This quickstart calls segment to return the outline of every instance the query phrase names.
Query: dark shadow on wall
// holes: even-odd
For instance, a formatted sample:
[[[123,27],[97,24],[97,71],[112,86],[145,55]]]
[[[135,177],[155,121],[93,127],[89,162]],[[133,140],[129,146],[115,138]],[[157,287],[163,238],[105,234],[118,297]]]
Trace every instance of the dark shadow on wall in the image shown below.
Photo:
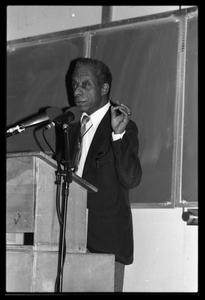
[[[75,68],[75,66],[77,62],[81,57],[80,57],[71,61],[67,72],[65,78],[65,83],[67,94],[67,98],[69,107],[71,107],[75,106],[74,98],[73,94],[72,81],[72,75]],[[59,159],[64,158],[64,139],[63,132],[61,127],[56,127],[56,151],[58,158]],[[68,107],[64,109],[67,110],[68,108]]]

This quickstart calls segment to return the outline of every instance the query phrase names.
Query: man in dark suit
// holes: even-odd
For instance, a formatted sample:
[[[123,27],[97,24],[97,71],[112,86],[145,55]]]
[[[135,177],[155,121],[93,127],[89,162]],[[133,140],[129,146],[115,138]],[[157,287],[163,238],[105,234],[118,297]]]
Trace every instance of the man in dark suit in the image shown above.
[[[142,174],[141,166],[138,156],[138,132],[137,127],[134,122],[130,120],[131,114],[130,108],[123,104],[117,101],[117,105],[112,105],[109,100],[109,96],[112,80],[112,76],[108,67],[100,61],[87,58],[83,58],[78,60],[72,75],[72,83],[75,105],[82,110],[81,123],[84,116],[88,116],[84,129],[83,136],[81,140],[82,144],[77,144],[77,138],[80,134],[80,123],[74,124],[72,130],[70,130],[70,154],[72,165],[78,175],[99,189],[97,193],[88,193],[87,205],[89,210],[88,217],[88,224],[87,247],[90,253],[103,253],[114,254],[116,262],[115,271],[115,291],[122,291],[124,271],[124,266],[133,263],[133,234],[131,210],[129,200],[129,189],[135,187],[140,183]]]

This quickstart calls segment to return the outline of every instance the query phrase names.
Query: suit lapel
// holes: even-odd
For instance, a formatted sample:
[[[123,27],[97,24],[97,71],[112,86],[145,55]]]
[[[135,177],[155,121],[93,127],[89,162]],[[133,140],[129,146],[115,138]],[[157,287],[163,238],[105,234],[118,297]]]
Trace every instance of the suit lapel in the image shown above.
[[[98,127],[96,131],[89,149],[87,157],[85,162],[83,174],[83,178],[87,174],[95,161],[96,157],[97,157],[99,152],[108,151],[109,142],[111,134],[112,129],[111,128],[111,123],[110,108],[103,118]]]

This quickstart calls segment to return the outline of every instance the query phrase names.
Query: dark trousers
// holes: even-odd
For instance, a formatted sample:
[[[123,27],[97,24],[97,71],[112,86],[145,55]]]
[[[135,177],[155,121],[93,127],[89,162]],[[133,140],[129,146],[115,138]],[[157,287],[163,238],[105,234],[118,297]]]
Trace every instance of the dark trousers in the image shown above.
[[[119,262],[115,261],[115,270],[114,287],[114,292],[122,292],[123,290],[124,274],[125,265]]]
[[[124,274],[125,265],[119,262],[115,261],[115,266],[114,283],[114,292],[122,292],[123,290]],[[87,248],[87,253],[91,253]]]

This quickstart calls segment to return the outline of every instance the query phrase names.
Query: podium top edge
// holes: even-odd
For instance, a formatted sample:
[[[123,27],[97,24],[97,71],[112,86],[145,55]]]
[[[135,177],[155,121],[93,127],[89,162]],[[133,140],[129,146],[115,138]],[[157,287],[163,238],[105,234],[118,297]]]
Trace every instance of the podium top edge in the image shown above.
[[[43,152],[41,151],[37,152],[23,152],[9,153],[5,156],[8,158],[21,157],[38,157],[43,160],[56,169],[57,167],[57,162],[52,158]],[[72,177],[73,181],[77,183],[87,190],[89,192],[96,192],[99,190],[91,184],[89,183],[85,180],[74,173],[72,173]]]
[[[7,158],[18,157],[28,157],[32,156],[33,158],[33,156],[38,157],[45,161],[55,168],[57,167],[57,162],[49,156],[43,152],[41,151],[37,152],[21,152],[9,153],[7,154]]]

